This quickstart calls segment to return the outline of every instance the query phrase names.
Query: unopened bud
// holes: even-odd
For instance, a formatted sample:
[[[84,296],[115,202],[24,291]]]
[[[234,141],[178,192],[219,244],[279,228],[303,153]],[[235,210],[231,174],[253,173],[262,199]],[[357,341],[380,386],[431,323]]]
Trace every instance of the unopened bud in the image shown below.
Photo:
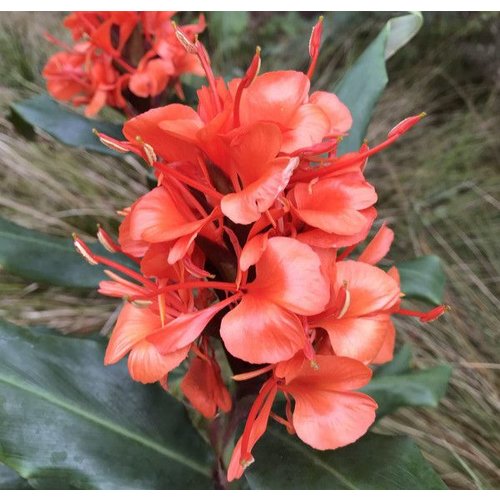
[[[407,118],[403,120],[392,129],[388,134],[388,138],[395,137],[393,136],[401,135],[407,132],[414,126],[423,118],[427,115],[424,112],[414,116]]]

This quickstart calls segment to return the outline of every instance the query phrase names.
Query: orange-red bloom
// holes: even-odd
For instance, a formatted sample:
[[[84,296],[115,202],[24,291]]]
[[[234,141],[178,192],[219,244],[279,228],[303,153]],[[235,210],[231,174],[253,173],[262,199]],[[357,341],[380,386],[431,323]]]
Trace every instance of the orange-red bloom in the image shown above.
[[[151,100],[150,105],[163,94],[168,85],[174,88],[179,96],[183,96],[179,78],[186,73],[202,75],[201,65],[195,56],[187,53],[175,35],[175,30],[171,23],[174,12],[72,12],[64,21],[65,27],[71,30],[76,45],[69,47],[48,34],[49,41],[65,49],[51,57],[43,71],[49,93],[58,100],[71,102],[75,106],[85,105],[85,115],[90,116],[97,114],[106,105],[122,110],[128,115],[133,115],[142,110],[143,103],[138,98]],[[191,40],[205,28],[204,16],[200,16],[198,24],[183,27]]]
[[[107,250],[124,254],[131,261],[128,266],[94,253],[76,236],[75,247],[92,264],[106,266],[107,280],[100,282],[99,291],[106,295],[126,300],[106,351],[105,364],[114,363],[128,354],[129,371],[133,379],[146,383],[160,381],[165,388],[168,373],[183,362],[187,370],[179,388],[195,410],[211,420],[233,406],[218,360],[226,355],[237,383],[259,376],[263,382],[247,416],[245,428],[234,449],[228,472],[228,480],[238,478],[252,461],[252,448],[264,433],[271,417],[315,449],[334,449],[357,441],[373,423],[377,405],[370,397],[358,391],[370,381],[372,371],[366,366],[391,360],[396,342],[392,314],[414,315],[422,321],[431,321],[447,310],[445,305],[424,313],[402,309],[399,276],[395,267],[386,272],[377,266],[387,253],[395,235],[384,223],[370,242],[363,244],[375,220],[377,194],[363,172],[368,158],[397,140],[421,119],[421,114],[403,121],[377,146],[337,156],[337,144],[353,123],[348,109],[331,93],[319,91],[310,94],[310,82],[318,56],[323,21],[314,27],[309,50],[311,61],[307,74],[296,71],[279,71],[260,74],[260,53],[258,49],[243,77],[226,83],[214,75],[205,48],[194,36],[201,26],[175,28],[169,23],[172,13],[104,16],[90,12],[67,19],[76,39],[82,36],[81,19],[91,28],[93,39],[107,58],[121,57],[141,21],[149,49],[139,58],[137,67],[120,84],[144,99],[154,95],[175,77],[177,56],[171,55],[169,41],[173,36],[187,57],[185,68],[202,68],[208,83],[198,91],[199,103],[196,110],[178,103],[152,109],[124,123],[125,142],[100,134],[102,142],[118,151],[136,153],[152,169],[157,185],[121,212],[124,217],[117,242],[100,227],[97,236]],[[83,82],[69,78],[52,63],[52,86],[67,97]],[[98,90],[84,95],[97,106],[110,96],[104,79],[96,78]],[[279,391],[285,400],[284,416],[273,412],[273,403]],[[80,59],[59,57],[78,76]],[[222,436],[212,436],[219,447]]]

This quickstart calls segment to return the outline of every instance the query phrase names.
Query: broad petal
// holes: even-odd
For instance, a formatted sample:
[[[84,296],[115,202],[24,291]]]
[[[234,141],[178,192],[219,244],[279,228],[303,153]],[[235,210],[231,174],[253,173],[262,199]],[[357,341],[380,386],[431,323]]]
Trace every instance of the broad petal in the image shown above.
[[[299,183],[294,187],[293,198],[296,204],[296,214],[308,224],[329,233],[333,233],[341,235],[351,235],[359,232],[364,228],[365,220],[361,211],[370,207],[377,201],[377,196],[373,186],[361,179],[356,175],[347,175],[325,179],[313,184]]]
[[[151,145],[156,152],[168,161],[192,161],[196,163],[198,152],[192,133],[193,129],[201,128],[203,124],[194,110],[188,106],[177,104],[173,104],[166,106],[152,109],[127,121],[124,126],[123,133],[129,141],[136,143],[138,137],[147,144]],[[161,129],[159,124],[168,121],[174,122],[165,130]],[[174,123],[179,122],[177,129]]]
[[[114,364],[127,354],[134,346],[149,335],[158,328],[162,326],[160,317],[149,309],[135,307],[132,304],[126,303],[121,311],[107,347],[104,360],[104,365]]]
[[[329,248],[336,249],[349,246],[356,244],[365,239],[378,213],[374,207],[369,208],[358,212],[364,216],[365,223],[362,229],[357,233],[350,235],[331,234],[319,229],[312,229],[302,232],[297,235],[298,240],[312,246],[327,249]]]
[[[262,213],[269,209],[274,203],[277,197],[286,187],[298,163],[298,158],[279,158],[270,163],[267,172],[260,178],[246,187],[241,192],[227,194],[221,201],[221,211],[234,222],[238,224],[249,224],[259,219]]]
[[[297,150],[313,146],[322,142],[323,138],[327,136],[329,132],[330,124],[328,118],[320,107],[313,104],[303,104],[297,110],[288,125],[288,129],[283,134],[282,152],[290,154]]]
[[[307,245],[292,238],[279,237],[269,239],[266,249],[256,266],[256,280],[247,287],[251,294],[273,302],[291,311],[299,314],[310,315],[322,312],[329,300],[330,293],[327,279],[321,272],[321,262],[317,254]]]
[[[269,164],[274,160],[280,151],[282,139],[282,135],[278,126],[272,123],[260,122],[238,129],[236,135],[231,138],[230,147],[230,154],[232,165],[246,186],[267,174]]]
[[[390,321],[388,313],[376,316],[355,318],[325,319],[318,322],[313,326],[318,326],[324,328],[328,333],[330,341],[336,355],[349,357],[360,361],[365,364],[370,363],[374,360],[385,342],[390,326]]]
[[[310,81],[304,73],[293,71],[276,71],[266,73],[257,77],[253,83],[243,92],[240,107],[241,124],[245,125],[260,121],[270,121],[281,125],[286,128],[300,105],[306,102],[310,86]]]
[[[348,261],[337,262],[336,271],[336,290],[342,286],[346,281],[350,296],[350,304],[343,318],[351,318],[381,312],[390,308],[399,300],[400,294],[400,289],[398,284],[394,279],[381,269],[362,262]]]
[[[390,229],[384,223],[374,237],[368,244],[358,258],[358,261],[373,265],[377,264],[389,251],[394,238],[394,232]]]
[[[294,394],[295,404],[293,415],[293,424],[299,438],[309,445],[318,450],[335,449],[353,443],[365,434],[374,421],[377,405],[374,400],[365,394],[349,392],[310,391],[312,393],[302,392],[298,395]]]
[[[239,305],[224,316],[221,323],[220,333],[225,346],[232,355],[250,363],[274,363],[289,359],[305,345],[305,335],[303,327],[296,315],[291,313],[275,304],[266,300],[255,297],[251,294],[246,294]]]
[[[189,345],[184,348],[166,355],[161,355],[153,344],[146,340],[141,340],[131,351],[128,358],[128,368],[132,379],[145,384],[159,381],[175,368],[187,357],[190,347]]]
[[[372,371],[362,363],[351,358],[332,355],[317,355],[315,359],[317,365],[313,366],[308,362],[304,362],[300,370],[285,389],[295,397],[299,397],[301,393],[312,394],[318,391],[331,391],[338,392],[351,391],[365,386],[370,380],[372,375]]]
[[[130,235],[135,240],[143,240],[153,243],[157,243],[174,240],[182,236],[189,235],[199,230],[204,223],[204,220],[194,220],[194,215],[190,212],[189,208],[184,205],[180,199],[175,199],[165,187],[161,186],[154,189],[140,198],[133,207],[130,216]]]
[[[352,117],[348,108],[340,101],[336,95],[328,92],[318,91],[310,95],[310,102],[320,107],[328,118],[329,120],[329,135],[341,135],[347,132],[352,127]]]

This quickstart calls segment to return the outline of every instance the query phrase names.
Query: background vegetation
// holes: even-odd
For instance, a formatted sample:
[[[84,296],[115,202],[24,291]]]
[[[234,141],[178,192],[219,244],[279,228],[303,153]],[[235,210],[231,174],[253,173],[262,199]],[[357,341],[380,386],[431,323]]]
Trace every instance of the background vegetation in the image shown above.
[[[397,234],[388,262],[434,253],[442,257],[448,278],[446,299],[453,311],[437,322],[425,325],[403,319],[398,321],[398,339],[412,345],[416,365],[423,368],[442,360],[454,366],[450,389],[439,408],[426,410],[404,409],[383,421],[382,430],[412,435],[448,485],[453,488],[500,488],[499,462],[500,450],[498,416],[499,331],[500,151],[498,139],[500,75],[500,16],[496,13],[424,13],[424,26],[417,36],[388,62],[390,83],[374,115],[368,138],[371,143],[383,138],[391,127],[405,117],[425,110],[430,116],[394,147],[370,160],[367,175],[380,194],[379,210]],[[146,170],[133,158],[113,158],[67,148],[44,136],[30,142],[17,134],[8,118],[9,104],[45,88],[40,72],[53,47],[41,38],[45,30],[63,38],[69,37],[60,26],[63,13],[2,13],[0,20],[0,215],[28,227],[67,237],[73,230],[92,236],[97,220],[113,232],[119,223],[114,213],[146,191]],[[249,61],[257,44],[263,47],[264,69],[307,68],[307,40],[318,13],[266,13],[208,14],[210,32],[205,37],[217,69],[226,76],[238,76]],[[58,328],[68,334],[109,333],[118,304],[93,292],[67,295],[63,289],[23,281],[0,271],[0,316],[16,323]],[[327,14],[323,48],[314,84],[319,88],[332,87],[347,66],[381,27],[389,14]]]

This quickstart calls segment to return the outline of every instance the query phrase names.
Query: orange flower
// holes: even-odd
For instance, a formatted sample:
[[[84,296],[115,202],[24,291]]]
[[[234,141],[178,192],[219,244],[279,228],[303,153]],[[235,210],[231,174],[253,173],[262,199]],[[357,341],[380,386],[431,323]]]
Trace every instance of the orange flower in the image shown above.
[[[314,366],[302,356],[297,356],[292,360],[277,365],[274,369],[274,375],[263,386],[250,411],[245,428],[235,447],[228,469],[228,481],[241,477],[245,468],[253,462],[251,451],[266,429],[269,417],[277,418],[271,413],[272,403],[278,390],[295,399],[295,406],[292,413],[289,398],[287,406],[287,425],[290,431],[295,432],[301,440],[319,450],[334,449],[352,443],[364,435],[375,419],[375,412],[377,405],[372,398],[354,390],[365,386],[371,378],[371,370],[358,361],[345,357],[318,355]]]
[[[195,55],[187,54],[175,35],[175,31],[171,24],[172,13],[150,12],[146,13],[128,12],[73,12],[65,19],[64,24],[72,33],[75,45],[70,47],[48,34],[47,39],[66,50],[50,58],[43,72],[49,93],[57,99],[71,102],[74,106],[85,105],[85,114],[90,117],[96,114],[106,105],[122,110],[129,116],[137,114],[145,104],[136,98],[152,98],[162,95],[169,84],[182,99],[183,94],[179,79],[182,74],[188,73],[201,74],[202,68]],[[198,24],[185,26],[188,38],[192,39],[205,28],[205,21],[202,15]]]

